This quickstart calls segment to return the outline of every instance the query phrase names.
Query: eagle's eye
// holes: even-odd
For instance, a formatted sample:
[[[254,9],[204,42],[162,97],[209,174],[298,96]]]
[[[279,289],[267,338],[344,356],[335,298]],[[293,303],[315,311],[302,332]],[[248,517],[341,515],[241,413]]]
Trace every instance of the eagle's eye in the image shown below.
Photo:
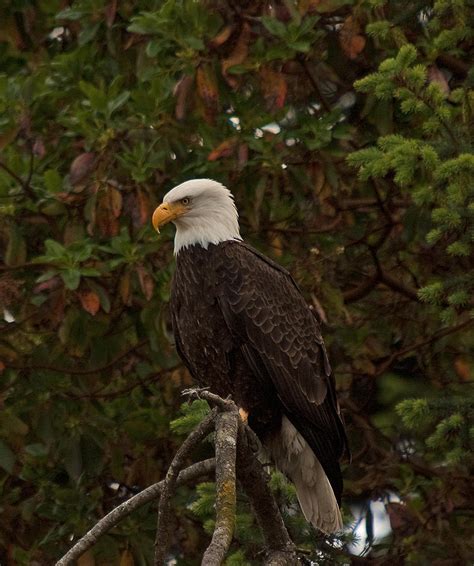
[[[187,205],[189,204],[190,200],[190,198],[188,197],[184,197],[186,198],[181,199],[181,203],[186,206]]]

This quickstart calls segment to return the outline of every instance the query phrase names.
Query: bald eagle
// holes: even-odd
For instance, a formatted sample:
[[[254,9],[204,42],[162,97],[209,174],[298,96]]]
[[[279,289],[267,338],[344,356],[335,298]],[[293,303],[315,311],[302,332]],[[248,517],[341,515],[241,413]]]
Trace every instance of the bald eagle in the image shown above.
[[[177,263],[171,291],[171,316],[177,351],[195,380],[221,397],[231,395],[273,462],[295,485],[299,502],[307,521],[328,534],[342,529],[342,519],[339,507],[342,493],[342,479],[339,461],[348,445],[336,397],[335,384],[316,316],[306,304],[298,287],[286,270],[245,243],[239,233],[238,214],[231,192],[220,183],[207,179],[195,179],[180,184],[166,194],[161,205],[154,212],[152,220],[155,230],[172,221],[176,227],[174,249]]]

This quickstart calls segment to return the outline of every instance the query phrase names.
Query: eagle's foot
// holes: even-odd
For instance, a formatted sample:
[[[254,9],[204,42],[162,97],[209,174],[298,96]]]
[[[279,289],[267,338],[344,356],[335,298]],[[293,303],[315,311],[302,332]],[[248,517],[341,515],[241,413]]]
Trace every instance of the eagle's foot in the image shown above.
[[[193,387],[195,388],[190,388],[182,390],[182,396],[188,397],[190,401],[193,400],[201,399],[201,398],[200,394],[205,391],[209,391],[210,387]]]
[[[248,424],[248,418],[249,414],[245,409],[241,408],[239,408],[239,414],[242,421],[246,424]]]

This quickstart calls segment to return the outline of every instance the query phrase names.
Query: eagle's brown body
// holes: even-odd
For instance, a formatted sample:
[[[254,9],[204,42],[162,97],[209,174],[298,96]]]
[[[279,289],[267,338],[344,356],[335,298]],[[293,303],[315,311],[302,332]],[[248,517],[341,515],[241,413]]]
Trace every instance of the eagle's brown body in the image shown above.
[[[338,503],[341,497],[342,481],[339,462],[346,445],[346,437],[337,404],[334,383],[317,319],[307,305],[292,278],[285,270],[242,242],[230,240],[214,245],[210,243],[208,250],[196,244],[180,250],[173,282],[171,303],[173,326],[178,352],[199,384],[224,397],[230,394],[236,403],[249,413],[249,423],[285,472],[290,475],[298,488],[298,480],[302,486],[299,493],[300,502],[307,497],[303,492],[308,484],[304,467],[316,466],[311,459],[315,454],[328,478]],[[306,501],[301,503],[306,515],[312,515],[311,504]],[[298,458],[298,469],[292,471]],[[320,481],[315,471],[314,482]]]

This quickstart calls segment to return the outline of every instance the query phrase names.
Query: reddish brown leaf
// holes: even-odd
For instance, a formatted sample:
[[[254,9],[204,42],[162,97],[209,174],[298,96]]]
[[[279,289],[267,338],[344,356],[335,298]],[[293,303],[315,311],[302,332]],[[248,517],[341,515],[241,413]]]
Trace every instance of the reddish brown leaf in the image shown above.
[[[366,42],[365,37],[359,34],[360,31],[360,27],[358,22],[354,20],[352,16],[348,16],[339,31],[339,42],[344,52],[350,59],[354,59],[361,53],[365,46]]]
[[[124,550],[121,555],[120,560],[119,566],[134,566],[134,561],[133,554],[128,550]]]
[[[0,360],[0,375],[5,370],[6,366],[4,362]]]
[[[130,272],[126,271],[123,275],[120,280],[119,287],[120,296],[124,304],[128,306],[131,304],[131,285]]]
[[[215,161],[218,159],[232,155],[236,146],[237,142],[237,138],[233,137],[225,140],[216,148],[209,153],[208,157],[208,161]]]
[[[47,291],[53,291],[60,287],[63,284],[61,279],[59,276],[55,276],[50,279],[46,281],[40,283],[34,287],[33,292],[34,294],[38,294]]]
[[[105,10],[105,19],[107,27],[111,28],[113,24],[116,16],[117,8],[117,0],[112,0],[106,5]]]
[[[238,150],[238,167],[239,169],[243,169],[247,163],[248,161],[248,153],[249,155],[248,145],[245,143],[239,145]]]
[[[216,48],[222,45],[229,39],[232,34],[233,30],[233,26],[232,25],[228,25],[224,27],[223,27],[221,31],[209,42],[209,46],[212,48]]]
[[[98,296],[95,292],[89,290],[79,291],[79,296],[81,304],[84,310],[93,316],[96,315],[100,307],[100,300]]]
[[[82,554],[79,558],[77,562],[77,566],[95,566],[95,559],[93,554],[92,551],[88,550]]]
[[[235,76],[228,74],[227,70],[236,65],[242,64],[246,59],[248,54],[249,44],[251,36],[251,28],[249,23],[245,22],[242,27],[242,29],[235,46],[228,58],[222,61],[222,72],[227,82],[232,88],[236,88],[238,86],[239,82]]]
[[[116,187],[109,186],[107,190],[108,201],[110,205],[110,209],[113,215],[117,218],[119,217],[122,209],[122,196],[120,191]]]
[[[450,93],[450,88],[447,80],[443,72],[435,65],[429,66],[428,74],[428,78],[430,83],[434,83],[438,85],[438,86],[447,97]]]
[[[87,152],[82,154],[75,158],[71,165],[70,170],[70,181],[72,185],[76,185],[83,181],[91,174],[95,167],[95,163],[96,157],[95,153],[91,152]]]
[[[456,373],[462,381],[466,382],[471,381],[473,377],[471,370],[471,365],[467,359],[460,356],[457,356],[454,361],[454,368]]]
[[[122,209],[122,197],[119,190],[109,185],[106,189],[99,193],[97,200],[97,204],[95,214],[95,224],[100,234],[106,237],[111,237],[117,235],[119,231],[120,225],[118,220]]]
[[[145,296],[148,301],[152,298],[154,289],[154,281],[152,277],[146,268],[142,264],[138,264],[136,270],[139,280],[141,288]]]
[[[219,108],[219,95],[216,78],[213,70],[210,65],[201,65],[197,71],[196,78],[197,90],[200,97],[204,104],[206,122],[213,124],[214,122],[215,116]]]
[[[39,157],[39,159],[42,159],[46,154],[46,149],[43,140],[40,138],[36,138],[36,139],[33,145],[33,152],[35,156]]]
[[[389,518],[392,530],[402,535],[408,535],[415,526],[416,518],[407,506],[401,503],[392,502],[385,505]]]
[[[286,80],[283,74],[267,67],[262,67],[260,71],[261,89],[268,109],[281,109],[284,105],[286,98],[288,89]]]
[[[51,321],[52,326],[55,327],[61,323],[64,319],[64,313],[66,304],[65,299],[65,295],[64,290],[56,293],[52,293],[49,299],[45,304],[46,314],[47,318]]]
[[[150,221],[151,212],[151,208],[149,196],[144,190],[138,189],[136,194],[135,203],[132,210],[132,219],[134,227],[138,228],[144,225]]]
[[[188,100],[188,96],[194,83],[194,77],[188,75],[184,75],[176,85],[174,89],[174,94],[176,98],[175,116],[177,120],[182,120],[185,118],[186,114]]]

